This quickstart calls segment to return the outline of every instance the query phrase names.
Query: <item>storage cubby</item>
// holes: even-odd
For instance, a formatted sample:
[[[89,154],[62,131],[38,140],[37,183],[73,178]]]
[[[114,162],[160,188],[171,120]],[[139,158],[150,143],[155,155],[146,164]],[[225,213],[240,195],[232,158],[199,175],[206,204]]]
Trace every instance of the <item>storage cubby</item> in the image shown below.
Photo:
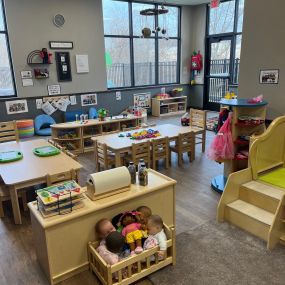
[[[158,117],[162,116],[171,115],[183,114],[186,112],[187,104],[187,97],[185,96],[182,96],[178,97],[172,97],[159,99],[157,98],[152,98],[152,115]]]

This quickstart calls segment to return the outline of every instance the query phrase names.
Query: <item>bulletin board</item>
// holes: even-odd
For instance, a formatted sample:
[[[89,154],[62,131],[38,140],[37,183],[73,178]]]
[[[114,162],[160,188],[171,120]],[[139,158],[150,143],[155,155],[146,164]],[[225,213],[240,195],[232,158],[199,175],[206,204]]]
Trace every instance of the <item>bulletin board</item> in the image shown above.
[[[70,59],[70,53],[68,52],[55,52],[55,56],[57,69],[58,81],[61,82],[72,81],[72,77]]]

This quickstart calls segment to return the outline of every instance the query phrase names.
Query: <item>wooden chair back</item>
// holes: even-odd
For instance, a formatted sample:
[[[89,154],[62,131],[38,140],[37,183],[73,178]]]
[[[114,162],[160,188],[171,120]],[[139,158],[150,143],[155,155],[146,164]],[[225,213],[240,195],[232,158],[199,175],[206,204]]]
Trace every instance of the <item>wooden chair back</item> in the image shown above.
[[[67,150],[65,150],[65,154],[72,158],[73,159],[77,161],[78,161],[78,156]]]
[[[206,116],[207,112],[202,110],[192,109],[191,107],[190,111],[189,122],[190,127],[194,127],[204,129],[202,130],[206,130]]]
[[[52,175],[48,174],[46,178],[47,186],[50,186],[56,183],[59,183],[64,181],[73,180],[77,180],[76,172],[73,168],[72,170],[64,172],[58,174],[54,174]]]
[[[165,159],[166,164],[166,168],[168,168],[169,158],[169,141],[168,137],[164,137],[164,138],[157,139],[153,139],[152,142],[152,155],[153,165],[153,169],[156,169],[156,161],[160,160],[161,159]]]
[[[187,152],[191,152],[193,151],[194,141],[194,133],[192,132],[188,133],[179,134],[177,142],[177,146],[178,152],[182,153]]]
[[[97,171],[101,170],[100,169],[100,166],[102,166],[105,168],[103,169],[108,169],[108,154],[107,145],[103,143],[101,143],[97,141],[96,140],[94,144],[95,150],[95,159]]]
[[[0,125],[0,142],[16,141],[17,143],[19,140],[18,130],[17,128],[16,121],[12,121],[8,122],[1,122]]]
[[[133,143],[132,146],[132,161],[135,163],[133,164],[138,164],[140,159],[144,159],[145,163],[149,165],[150,163],[150,141],[146,141],[146,142],[137,143]]]

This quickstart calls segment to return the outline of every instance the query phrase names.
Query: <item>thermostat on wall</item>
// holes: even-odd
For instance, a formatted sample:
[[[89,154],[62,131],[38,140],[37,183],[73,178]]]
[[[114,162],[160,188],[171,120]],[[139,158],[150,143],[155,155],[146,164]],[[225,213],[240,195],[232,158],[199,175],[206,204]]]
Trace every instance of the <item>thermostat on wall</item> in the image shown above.
[[[54,25],[58,27],[62,27],[64,25],[65,21],[65,19],[63,15],[59,14],[57,14],[56,16],[55,14],[53,21]]]

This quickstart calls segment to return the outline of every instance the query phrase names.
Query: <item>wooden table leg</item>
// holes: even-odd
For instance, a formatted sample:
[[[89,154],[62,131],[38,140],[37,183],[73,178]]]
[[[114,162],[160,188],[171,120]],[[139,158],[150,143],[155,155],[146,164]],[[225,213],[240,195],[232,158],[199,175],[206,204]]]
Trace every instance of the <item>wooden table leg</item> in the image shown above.
[[[12,206],[13,210],[14,220],[15,224],[22,224],[21,217],[20,209],[19,204],[18,195],[16,187],[13,185],[9,187],[11,199]]]
[[[116,151],[115,154],[115,165],[116,167],[120,167],[121,165],[121,156],[119,151]]]

